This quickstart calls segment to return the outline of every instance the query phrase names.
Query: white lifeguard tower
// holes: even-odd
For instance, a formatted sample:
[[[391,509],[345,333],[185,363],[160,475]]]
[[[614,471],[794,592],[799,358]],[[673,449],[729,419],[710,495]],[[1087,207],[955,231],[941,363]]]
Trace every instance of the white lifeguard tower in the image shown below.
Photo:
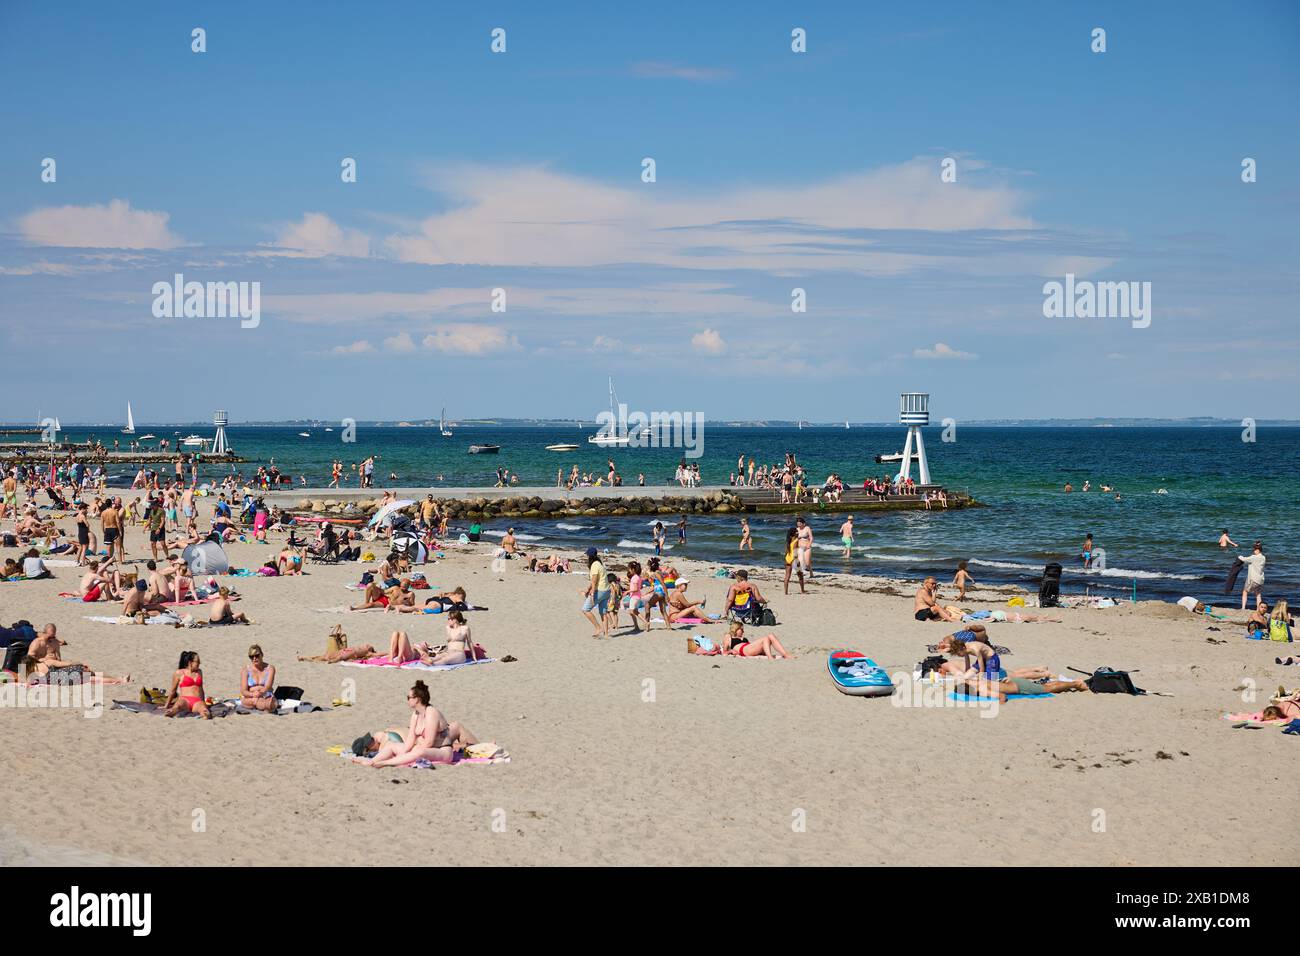
[[[922,428],[929,424],[928,393],[902,393],[900,399],[899,422],[909,427],[897,478],[900,482],[909,478],[912,459],[914,452],[914,443],[919,473],[918,477],[920,485],[929,485],[931,481],[922,433]]]
[[[228,446],[225,429],[228,423],[228,413],[224,410],[217,410],[214,414],[213,422],[215,427],[215,433],[210,454],[217,456],[223,456],[229,454],[230,450]]]

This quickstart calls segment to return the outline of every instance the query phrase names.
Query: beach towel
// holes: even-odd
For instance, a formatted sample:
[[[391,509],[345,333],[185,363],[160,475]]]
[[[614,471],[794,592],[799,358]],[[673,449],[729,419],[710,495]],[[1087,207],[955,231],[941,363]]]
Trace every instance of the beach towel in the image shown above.
[[[124,615],[122,616],[85,616],[84,619],[99,623],[114,624],[136,624],[136,618]],[[160,624],[173,625],[182,623],[179,617],[169,613],[165,613],[146,618],[146,624]]]
[[[142,703],[137,700],[113,700],[111,710],[119,709],[144,714],[159,716],[165,716],[165,706],[149,703]],[[223,718],[229,715],[233,709],[229,705],[222,703],[215,703],[208,708],[214,718]],[[187,712],[179,715],[176,719],[199,716],[191,712]]]
[[[499,747],[497,755],[490,757],[466,757],[462,752],[458,751],[454,754],[451,762],[438,764],[423,760],[402,767],[384,768],[387,769],[434,769],[440,766],[446,767],[473,764],[502,764],[511,762],[510,755]],[[338,755],[352,762],[354,757],[350,749],[344,747]],[[370,763],[372,758],[359,758],[366,763]]]
[[[956,701],[967,702],[988,702],[996,699],[994,698],[972,696],[961,692],[950,691],[948,695],[948,699]],[[1050,698],[1055,696],[1054,694],[1046,693],[1032,695],[1014,694],[1007,695],[1008,702],[1016,700],[1030,700]]]
[[[1245,566],[1240,557],[1236,557],[1226,577],[1223,594],[1229,594],[1233,593],[1240,573]]]
[[[432,665],[424,663],[418,659],[400,664],[393,662],[386,657],[376,657],[362,660],[339,662],[346,666],[368,666],[391,667],[402,669],[411,669],[429,671],[443,671],[463,668],[480,664],[485,664],[495,662],[494,658],[485,658],[473,661],[467,661],[459,664],[443,665]]]

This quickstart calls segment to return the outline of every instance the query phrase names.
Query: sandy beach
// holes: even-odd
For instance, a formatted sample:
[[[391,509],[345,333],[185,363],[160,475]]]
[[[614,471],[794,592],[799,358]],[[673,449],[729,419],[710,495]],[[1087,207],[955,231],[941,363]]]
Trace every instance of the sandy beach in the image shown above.
[[[56,580],[4,583],[5,618],[57,623],[67,657],[137,681],[129,687],[105,687],[105,698],[137,698],[142,684],[165,688],[182,649],[200,651],[210,695],[232,694],[250,642],[261,644],[281,683],[301,686],[316,704],[355,691],[355,705],[312,714],[171,720],[112,709],[90,719],[77,709],[5,708],[10,748],[0,863],[287,865],[484,864],[1295,865],[1300,856],[1284,825],[1300,808],[1294,785],[1297,744],[1274,728],[1234,729],[1221,713],[1261,709],[1280,683],[1297,684],[1296,670],[1272,663],[1282,645],[1245,640],[1240,625],[1210,622],[1163,602],[1052,611],[1064,623],[992,624],[990,638],[1013,651],[1003,664],[1124,668],[1154,696],[1070,694],[988,708],[898,705],[837,694],[826,672],[827,652],[844,647],[868,653],[892,673],[907,673],[952,626],[913,621],[911,592],[882,579],[819,574],[804,595],[783,596],[775,570],[753,574],[781,621],[773,631],[797,659],[781,661],[690,656],[685,649],[686,627],[596,641],[579,613],[585,577],[528,574],[518,560],[493,571],[495,542],[456,548],[422,569],[436,589],[461,585],[483,610],[469,615],[474,637],[499,662],[439,673],[296,662],[297,655],[323,654],[329,628],[342,622],[352,643],[386,647],[390,631],[401,626],[416,640],[441,640],[444,622],[437,616],[332,611],[358,598],[347,588],[368,564],[310,565],[303,578],[232,578],[253,626],[204,629],[100,624],[84,618],[116,610],[58,598],[77,584],[76,568],[55,568]],[[416,770],[362,768],[328,751],[367,731],[407,722],[405,691],[418,678],[429,684],[435,707],[510,751],[511,763]],[[720,565],[673,559],[716,611],[728,583],[711,575]],[[255,568],[280,546],[229,544],[232,564]],[[1009,593],[975,590],[963,604],[972,608],[1003,608]],[[128,557],[144,560],[147,535],[137,526],[127,530]],[[1258,693],[1251,704],[1240,689],[1252,682]],[[695,628],[718,637],[721,625]]]

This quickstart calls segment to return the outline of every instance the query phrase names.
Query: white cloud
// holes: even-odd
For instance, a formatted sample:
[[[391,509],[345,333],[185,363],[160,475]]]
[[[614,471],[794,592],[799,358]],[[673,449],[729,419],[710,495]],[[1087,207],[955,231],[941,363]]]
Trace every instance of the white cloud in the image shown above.
[[[977,354],[956,350],[944,343],[940,342],[931,349],[918,348],[913,350],[913,357],[924,359],[945,359],[968,360],[977,359]]]
[[[351,354],[361,354],[376,351],[368,341],[362,340],[357,340],[348,345],[342,345],[336,346],[330,351],[334,354],[346,355]]]
[[[323,213],[307,212],[300,222],[287,224],[281,227],[272,246],[308,258],[317,258],[331,255],[362,258],[369,256],[370,239],[361,231],[342,228]]]
[[[424,348],[446,353],[479,355],[519,348],[516,338],[500,326],[484,326],[468,324],[449,324],[437,327],[421,341]]]
[[[691,343],[694,348],[712,354],[719,354],[724,351],[725,345],[720,334],[712,329],[706,329],[692,337]]]
[[[634,75],[647,78],[662,78],[695,81],[713,81],[729,78],[732,72],[724,68],[698,67],[662,61],[643,61],[632,64],[630,69]]]
[[[423,220],[418,231],[394,235],[385,240],[385,248],[399,260],[427,264],[479,264],[559,267],[636,263],[695,268],[842,269],[890,275],[947,260],[926,253],[873,250],[871,238],[849,231],[894,229],[940,231],[1031,228],[1034,222],[1019,212],[1028,196],[1009,187],[941,183],[935,159],[921,158],[897,165],[842,176],[810,185],[754,187],[687,195],[663,183],[642,185],[633,170],[628,186],[613,186],[536,167],[507,168],[461,167],[437,170],[429,184],[448,199],[451,208]]]
[[[390,351],[407,353],[415,351],[417,347],[410,334],[405,331],[403,331],[398,334],[384,339],[383,344],[386,349]]]
[[[46,246],[149,249],[170,249],[181,245],[183,241],[168,230],[169,213],[132,209],[128,200],[115,199],[104,205],[46,207],[32,211],[18,220],[18,229],[27,243]]]

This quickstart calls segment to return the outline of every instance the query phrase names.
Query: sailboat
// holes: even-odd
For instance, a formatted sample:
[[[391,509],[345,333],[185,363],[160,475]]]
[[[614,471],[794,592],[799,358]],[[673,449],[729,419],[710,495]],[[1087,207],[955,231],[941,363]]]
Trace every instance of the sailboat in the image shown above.
[[[440,435],[443,437],[453,437],[453,432],[447,426],[445,415],[445,407],[443,407],[441,412],[439,425]]]
[[[845,429],[848,430],[850,427],[849,423],[846,419],[845,425]]]
[[[128,408],[127,423],[125,428],[121,429],[121,434],[132,435],[136,433],[136,429],[134,424],[132,410],[130,402],[128,400]]]
[[[638,435],[620,434],[614,431],[606,432],[603,428],[597,434],[586,439],[589,444],[605,447],[628,447],[633,438],[650,432],[648,425]],[[608,381],[611,423],[611,428],[617,429],[617,397],[611,376]]]

